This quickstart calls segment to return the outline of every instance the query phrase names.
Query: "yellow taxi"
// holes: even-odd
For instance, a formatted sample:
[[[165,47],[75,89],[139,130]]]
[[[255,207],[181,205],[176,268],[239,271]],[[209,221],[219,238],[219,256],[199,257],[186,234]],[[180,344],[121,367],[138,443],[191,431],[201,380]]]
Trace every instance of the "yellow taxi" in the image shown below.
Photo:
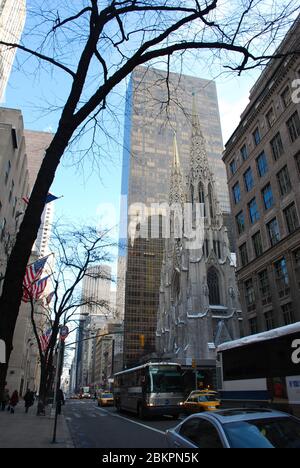
[[[112,393],[108,392],[103,392],[99,394],[98,399],[98,406],[114,406],[114,398]]]
[[[217,397],[217,392],[207,391],[193,391],[185,401],[183,405],[184,411],[187,413],[194,413],[204,411],[214,411],[218,409],[220,405],[220,401]]]

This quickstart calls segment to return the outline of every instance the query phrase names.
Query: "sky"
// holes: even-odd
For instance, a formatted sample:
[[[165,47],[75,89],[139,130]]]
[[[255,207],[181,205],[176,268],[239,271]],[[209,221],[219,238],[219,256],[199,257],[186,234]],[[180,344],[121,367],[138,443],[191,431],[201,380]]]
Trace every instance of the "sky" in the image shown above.
[[[64,196],[55,202],[55,218],[89,224],[96,222],[109,226],[116,226],[114,234],[117,238],[121,184],[122,152],[123,132],[124,98],[127,83],[123,82],[116,89],[111,98],[111,104],[118,113],[118,125],[112,118],[111,125],[115,141],[108,143],[104,142],[105,151],[100,154],[100,163],[96,166],[89,158],[80,164],[74,164],[73,154],[66,153],[58,169],[51,191],[55,196]],[[37,73],[24,53],[18,53],[8,85],[5,98],[4,106],[22,110],[25,128],[31,130],[52,131],[56,129],[60,111],[52,110],[63,103],[63,96],[69,85],[68,79],[59,74],[50,74],[42,68]],[[259,74],[258,70],[244,73],[240,78],[232,74],[220,75],[220,70],[212,66],[208,68],[204,60],[200,63],[194,61],[191,55],[187,54],[183,62],[183,73],[208,79],[216,78],[221,123],[224,143],[226,142],[238,124],[240,115],[248,101],[249,90],[253,85]],[[80,143],[82,148],[89,144],[85,136]],[[172,68],[171,62],[171,71],[178,71],[176,67]]]

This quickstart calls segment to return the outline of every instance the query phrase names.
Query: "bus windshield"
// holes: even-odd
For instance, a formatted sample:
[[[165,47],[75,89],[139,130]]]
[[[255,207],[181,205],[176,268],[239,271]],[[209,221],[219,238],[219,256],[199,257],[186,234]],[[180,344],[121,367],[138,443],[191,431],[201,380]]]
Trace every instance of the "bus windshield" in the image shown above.
[[[183,386],[183,380],[181,372],[175,367],[155,367],[149,369],[149,386],[148,390],[152,393],[182,392]]]

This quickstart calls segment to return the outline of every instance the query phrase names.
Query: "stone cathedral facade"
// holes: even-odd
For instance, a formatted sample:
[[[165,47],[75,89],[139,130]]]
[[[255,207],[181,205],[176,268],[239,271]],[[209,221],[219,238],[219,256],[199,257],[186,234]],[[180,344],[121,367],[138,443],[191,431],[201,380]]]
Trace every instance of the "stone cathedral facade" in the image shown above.
[[[169,358],[189,368],[195,360],[198,369],[215,368],[216,348],[222,342],[239,338],[240,334],[240,307],[235,276],[235,268],[229,245],[227,230],[224,225],[216,194],[213,174],[209,166],[204,139],[194,104],[191,119],[191,128],[190,165],[188,174],[182,174],[180,163],[180,156],[174,135],[174,153],[169,196],[169,205],[191,206],[194,224],[194,215],[196,204],[202,208],[203,240],[202,245],[191,248],[184,230],[185,219],[179,223],[172,209],[170,219],[170,236],[166,239],[162,268],[156,338],[157,354],[163,358]],[[181,235],[177,234],[181,229]]]

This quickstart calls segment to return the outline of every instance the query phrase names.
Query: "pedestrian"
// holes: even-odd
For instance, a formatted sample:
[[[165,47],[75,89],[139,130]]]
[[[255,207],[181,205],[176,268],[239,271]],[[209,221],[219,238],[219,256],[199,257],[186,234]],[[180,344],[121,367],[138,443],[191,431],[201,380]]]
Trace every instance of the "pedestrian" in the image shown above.
[[[29,408],[33,405],[34,401],[34,393],[28,389],[24,397],[25,405],[25,412],[28,413]]]
[[[18,392],[19,391],[15,390],[12,395],[10,399],[9,406],[11,415],[12,414],[14,414],[16,405],[17,405],[19,401],[19,397]]]
[[[57,410],[57,414],[60,415],[61,413],[61,406],[65,404],[64,394],[63,393],[62,389],[58,389],[56,397]]]
[[[9,404],[10,396],[9,397],[9,392],[8,388],[5,388],[2,394],[1,399],[1,410],[4,411],[5,411],[6,406]],[[6,381],[5,384],[6,386]]]

